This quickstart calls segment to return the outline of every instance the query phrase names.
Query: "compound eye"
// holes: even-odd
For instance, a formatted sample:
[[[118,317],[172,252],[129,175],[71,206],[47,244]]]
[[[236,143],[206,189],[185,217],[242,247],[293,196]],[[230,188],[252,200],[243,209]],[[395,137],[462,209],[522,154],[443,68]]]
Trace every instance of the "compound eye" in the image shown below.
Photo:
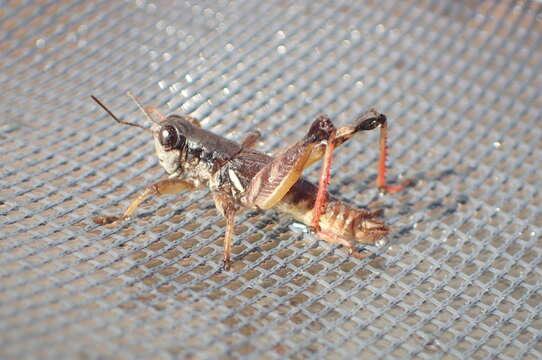
[[[174,126],[166,125],[161,128],[159,136],[159,140],[161,144],[166,150],[170,150],[176,148],[180,148],[184,145],[185,137],[179,134]]]

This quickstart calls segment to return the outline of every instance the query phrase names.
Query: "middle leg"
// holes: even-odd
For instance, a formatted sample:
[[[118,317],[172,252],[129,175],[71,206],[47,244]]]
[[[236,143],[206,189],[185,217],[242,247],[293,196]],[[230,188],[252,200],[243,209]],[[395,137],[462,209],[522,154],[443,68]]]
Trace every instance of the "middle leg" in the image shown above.
[[[246,135],[242,141],[241,146],[241,147],[245,149],[249,149],[253,148],[260,139],[262,134],[258,131],[251,131]]]
[[[224,241],[224,250],[223,265],[225,270],[229,270],[231,262],[231,256],[232,246],[234,231],[236,207],[234,202],[228,194],[221,192],[213,192],[213,196],[215,203],[215,205],[219,211],[224,217],[226,220],[226,231]]]

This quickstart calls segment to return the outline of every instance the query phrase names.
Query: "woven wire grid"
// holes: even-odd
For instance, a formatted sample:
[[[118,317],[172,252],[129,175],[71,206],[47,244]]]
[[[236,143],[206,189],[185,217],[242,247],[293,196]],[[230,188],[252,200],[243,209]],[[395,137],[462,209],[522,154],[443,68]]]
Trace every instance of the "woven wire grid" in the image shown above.
[[[542,161],[542,5],[527,1],[373,1],[345,2],[109,1],[37,2],[9,1],[0,11],[1,84],[0,111],[0,358],[114,357],[247,358],[467,358],[535,359],[542,357],[541,329]],[[341,126],[372,106],[380,109],[390,119],[390,180],[415,179],[416,185],[396,195],[380,195],[375,187],[378,132],[360,134],[336,151],[331,188],[335,195],[359,207],[385,210],[384,219],[394,229],[372,259],[359,260],[303,231],[286,216],[273,212],[244,211],[237,218],[232,271],[221,271],[222,241],[225,225],[206,190],[148,199],[132,219],[104,228],[92,223],[93,216],[119,214],[143,187],[164,176],[148,133],[112,122],[88,97],[94,93],[123,118],[143,124],[145,119],[125,93],[128,89],[165,113],[186,113],[201,119],[204,127],[237,141],[254,128],[264,132],[259,150],[271,152],[302,137],[314,117],[325,112]],[[317,180],[318,165],[306,174]]]

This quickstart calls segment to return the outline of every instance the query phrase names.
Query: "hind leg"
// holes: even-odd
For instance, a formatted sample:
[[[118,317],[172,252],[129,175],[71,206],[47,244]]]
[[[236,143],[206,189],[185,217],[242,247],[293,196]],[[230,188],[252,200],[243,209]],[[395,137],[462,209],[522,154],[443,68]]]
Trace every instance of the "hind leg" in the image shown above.
[[[320,219],[325,210],[328,198],[328,188],[330,180],[332,159],[332,154],[335,146],[334,142],[336,137],[336,131],[333,130],[327,142],[322,169],[315,202],[313,210],[313,215],[311,223],[311,228],[318,233],[320,230]]]
[[[401,191],[408,183],[401,185],[396,185],[388,184],[385,179],[386,175],[387,165],[386,167],[388,153],[387,136],[387,119],[385,115],[380,113],[372,109],[357,118],[352,126],[347,126],[337,129],[334,144],[335,147],[339,146],[348,140],[359,131],[368,131],[380,127],[379,146],[380,155],[378,168],[377,185],[382,191],[393,193]],[[320,144],[314,148],[307,162],[307,166],[325,157],[326,149],[326,144]]]
[[[248,187],[245,193],[243,201],[246,206],[265,210],[275,206],[299,179],[307,165],[309,159],[314,148],[328,139],[335,130],[335,128],[329,118],[321,116],[314,121],[305,137],[299,141],[279,151],[273,159],[257,172],[250,182]],[[244,143],[249,143],[252,141],[246,141]]]

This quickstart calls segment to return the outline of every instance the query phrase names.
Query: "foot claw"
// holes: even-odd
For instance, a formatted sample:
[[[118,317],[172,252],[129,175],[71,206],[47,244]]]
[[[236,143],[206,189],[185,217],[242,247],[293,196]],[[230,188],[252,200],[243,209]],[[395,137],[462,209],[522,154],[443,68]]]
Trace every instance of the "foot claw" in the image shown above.
[[[321,232],[321,230],[318,225],[318,227],[311,226],[309,226],[307,227],[310,234],[317,235]]]
[[[223,261],[223,269],[227,271],[229,271],[231,267],[231,259],[229,258],[224,258]]]
[[[93,221],[95,224],[102,225],[102,226],[105,225],[111,224],[120,220],[124,218],[121,216],[105,216],[103,217],[94,218]]]
[[[403,190],[408,187],[412,186],[416,183],[412,180],[407,180],[402,183],[402,184],[398,185],[394,185],[390,184],[379,185],[379,188],[382,193],[386,193],[393,194],[397,193]]]
[[[360,259],[364,259],[374,254],[367,252],[355,251],[351,248],[350,247],[349,255],[350,255],[355,258]]]
[[[400,185],[393,185],[385,184],[387,185],[381,186],[379,188],[382,193],[386,193],[393,194],[397,193],[403,190],[404,188],[404,186]]]

